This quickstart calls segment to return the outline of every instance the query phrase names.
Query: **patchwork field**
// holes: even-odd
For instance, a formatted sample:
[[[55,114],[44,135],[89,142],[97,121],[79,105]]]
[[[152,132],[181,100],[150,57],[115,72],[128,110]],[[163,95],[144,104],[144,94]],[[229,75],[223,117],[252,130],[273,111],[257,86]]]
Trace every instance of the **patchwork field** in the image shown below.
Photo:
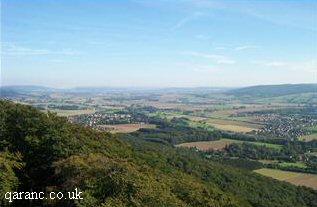
[[[152,124],[118,124],[116,125],[99,125],[98,127],[103,129],[112,133],[130,133],[138,130],[142,128],[155,128],[156,126]]]
[[[260,105],[244,105],[245,107],[246,108],[232,109],[218,110],[213,112],[211,115],[213,117],[219,118],[228,117],[231,115],[235,115],[239,113],[245,112],[249,112],[260,111],[266,110],[279,108],[279,107],[275,105],[262,104]]]
[[[291,167],[302,168],[304,169],[308,167],[303,163],[301,162],[290,163],[292,162],[283,162],[278,164],[282,167]]]
[[[307,142],[314,140],[317,140],[317,133],[313,133],[313,134],[301,136],[299,139],[299,140]]]
[[[63,110],[56,109],[52,110],[48,110],[51,112],[57,113],[58,116],[65,116],[65,117],[78,115],[85,114],[92,114],[96,111],[93,109],[77,110]]]
[[[219,139],[221,140],[211,141],[207,141],[193,142],[183,143],[175,146],[182,147],[192,148],[194,147],[202,151],[217,150],[221,150],[225,148],[227,146],[233,143],[242,143],[244,142],[239,140],[225,139]],[[272,148],[279,149],[281,148],[281,145],[272,144],[257,142],[247,142],[245,143],[249,143],[257,145],[260,145]]]
[[[194,147],[202,151],[215,150],[221,150],[225,148],[227,146],[233,143],[237,143],[241,141],[236,140],[226,139],[219,139],[221,140],[211,141],[207,141],[193,142],[183,143],[176,146],[181,147],[193,148]]]
[[[295,185],[304,186],[310,187],[316,190],[317,190],[317,175],[311,174],[301,173],[285,171],[273,169],[262,168],[254,171],[255,172],[265,176],[271,177],[278,180],[283,181],[285,181],[291,183]]]
[[[237,132],[241,132],[243,133],[250,132],[254,130],[258,130],[261,126],[262,125],[249,123],[247,122],[230,120],[218,119],[210,119],[205,122],[207,123],[214,127],[219,129],[222,130]]]

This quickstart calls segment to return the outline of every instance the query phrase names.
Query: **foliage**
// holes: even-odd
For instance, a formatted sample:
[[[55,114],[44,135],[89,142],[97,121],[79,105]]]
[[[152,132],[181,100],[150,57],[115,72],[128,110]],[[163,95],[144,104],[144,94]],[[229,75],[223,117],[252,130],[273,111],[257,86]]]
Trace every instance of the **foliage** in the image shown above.
[[[19,154],[12,154],[6,151],[2,152],[0,152],[0,202],[1,206],[5,206],[6,205],[6,201],[4,200],[5,192],[10,192],[16,190],[18,186],[19,182],[14,170],[21,169],[23,165],[21,162],[21,155]]]

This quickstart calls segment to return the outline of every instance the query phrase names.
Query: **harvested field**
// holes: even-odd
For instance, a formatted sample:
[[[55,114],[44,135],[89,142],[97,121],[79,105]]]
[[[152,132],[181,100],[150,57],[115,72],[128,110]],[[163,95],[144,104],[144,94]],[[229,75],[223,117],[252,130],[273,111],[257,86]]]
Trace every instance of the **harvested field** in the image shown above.
[[[215,150],[220,150],[224,149],[227,145],[229,145],[233,143],[237,143],[241,142],[237,140],[225,139],[219,139],[221,140],[211,141],[207,141],[195,142],[183,143],[176,146],[183,147],[192,148],[194,147],[202,151]]]
[[[221,140],[211,141],[207,141],[193,142],[183,143],[175,146],[179,147],[183,147],[192,148],[194,147],[202,151],[215,150],[221,150],[225,148],[227,146],[233,143],[243,143],[244,141],[229,139],[219,139]],[[252,144],[265,146],[270,148],[279,149],[281,148],[281,145],[271,144],[267,143],[255,142],[245,142]]]
[[[116,125],[99,125],[98,128],[100,128],[104,130],[108,131],[112,133],[130,133],[138,130],[142,128],[155,128],[156,126],[152,124],[118,124]]]
[[[65,117],[78,115],[87,114],[92,114],[96,111],[93,109],[77,110],[61,110],[58,109],[54,110],[48,110],[51,112],[57,113],[58,116],[63,116]]]
[[[258,130],[261,126],[262,125],[256,124],[240,121],[229,120],[219,119],[210,119],[205,122],[221,130],[229,131],[247,133],[245,132],[250,132],[254,130]]]
[[[262,168],[254,171],[255,172],[265,176],[271,177],[278,180],[283,181],[285,181],[291,183],[295,185],[302,186],[310,187],[316,190],[317,190],[317,175],[313,174],[300,173],[294,172],[285,171],[273,169]]]
[[[302,141],[308,142],[313,140],[317,140],[317,133],[312,133],[314,134],[306,135],[299,137],[299,140]]]

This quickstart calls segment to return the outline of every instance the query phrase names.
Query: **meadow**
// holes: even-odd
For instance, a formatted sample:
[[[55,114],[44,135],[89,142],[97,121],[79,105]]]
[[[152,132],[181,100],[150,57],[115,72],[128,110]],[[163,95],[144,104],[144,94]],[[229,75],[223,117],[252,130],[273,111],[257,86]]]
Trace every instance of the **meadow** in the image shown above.
[[[308,142],[313,140],[317,140],[317,126],[313,127],[311,127],[308,129],[310,132],[310,134],[301,136],[300,138],[299,136],[299,140],[302,141]]]
[[[274,178],[275,179],[282,181],[285,181],[294,184],[294,185],[311,187],[312,188],[316,190],[317,190],[317,175],[313,174],[300,173],[296,172],[292,172],[279,170],[273,169],[261,168],[263,169],[254,170],[254,172],[258,173],[265,176]]]
[[[262,125],[241,121],[230,120],[222,119],[209,119],[205,122],[216,128],[222,130],[235,132],[239,132],[244,133],[254,131],[254,130],[258,130],[261,126]]]
[[[50,112],[57,113],[58,116],[62,116],[66,117],[79,115],[88,114],[92,114],[96,111],[94,109],[90,109],[76,110],[65,110],[55,109],[53,110],[49,110]]]
[[[153,124],[143,124],[137,123],[139,124],[125,124],[107,125],[99,125],[98,127],[103,129],[112,133],[130,133],[138,130],[142,128],[153,128],[157,127]]]
[[[244,141],[229,139],[219,139],[221,140],[211,141],[205,141],[193,142],[183,143],[176,146],[181,147],[193,148],[194,147],[202,151],[217,150],[222,150],[227,146],[233,143],[243,143],[245,142]],[[282,147],[281,145],[265,143],[261,142],[246,142],[244,143],[248,143],[256,145],[268,147],[268,148],[279,149]]]

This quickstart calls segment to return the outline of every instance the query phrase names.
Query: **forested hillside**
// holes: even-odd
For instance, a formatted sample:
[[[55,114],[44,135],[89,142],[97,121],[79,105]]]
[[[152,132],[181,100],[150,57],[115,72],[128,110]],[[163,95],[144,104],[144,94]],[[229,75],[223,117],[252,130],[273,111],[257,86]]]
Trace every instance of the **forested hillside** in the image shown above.
[[[286,206],[294,207],[317,206],[317,192],[308,188],[298,187],[261,176],[243,169],[234,168],[208,160],[195,151],[175,148],[169,143],[148,142],[133,135],[114,135],[69,123],[66,119],[50,113],[45,114],[29,106],[21,105],[6,101],[0,101],[0,206],[5,206],[9,204],[3,195],[9,191],[24,191],[63,192],[72,191],[76,188],[83,192],[83,200],[32,200],[15,200],[12,206],[154,206],[202,206],[218,207],[226,206],[230,207],[239,206],[269,207]]]
[[[281,96],[294,94],[307,93],[317,93],[317,84],[282,84],[280,85],[264,85],[254,86],[236,89],[231,90],[227,92],[229,94],[239,96],[263,97],[268,97]]]

